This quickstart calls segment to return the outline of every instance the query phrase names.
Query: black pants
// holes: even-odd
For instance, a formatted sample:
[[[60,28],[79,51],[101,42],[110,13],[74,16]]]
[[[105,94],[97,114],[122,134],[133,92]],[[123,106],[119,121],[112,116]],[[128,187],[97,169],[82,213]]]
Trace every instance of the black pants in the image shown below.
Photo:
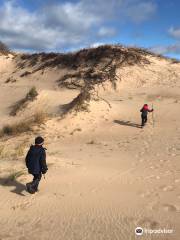
[[[31,187],[36,191],[38,191],[39,182],[40,182],[42,175],[41,173],[37,174],[33,174],[33,182],[32,180]]]
[[[147,116],[145,116],[141,115],[142,122],[141,126],[144,126],[147,121]]]

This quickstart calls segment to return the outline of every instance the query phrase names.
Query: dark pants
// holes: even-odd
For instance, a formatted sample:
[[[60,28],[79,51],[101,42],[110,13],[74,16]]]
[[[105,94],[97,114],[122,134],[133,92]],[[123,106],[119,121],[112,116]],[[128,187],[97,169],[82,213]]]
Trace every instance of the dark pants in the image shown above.
[[[147,121],[147,116],[145,116],[141,115],[142,122],[141,126],[144,126]]]
[[[38,191],[39,182],[40,182],[42,175],[41,173],[37,174],[32,174],[33,176],[33,181],[29,183],[26,184],[27,190],[28,192],[32,194]]]
[[[37,174],[33,174],[34,177],[33,178],[32,185],[31,183],[32,188],[36,191],[38,191],[39,182],[40,182],[42,175],[41,173]]]

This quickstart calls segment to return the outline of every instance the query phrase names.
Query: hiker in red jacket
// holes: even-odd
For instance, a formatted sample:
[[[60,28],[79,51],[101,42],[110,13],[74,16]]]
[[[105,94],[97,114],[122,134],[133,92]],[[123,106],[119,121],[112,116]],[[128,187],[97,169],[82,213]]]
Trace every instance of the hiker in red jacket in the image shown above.
[[[148,112],[153,112],[153,108],[150,110],[148,106],[148,104],[144,104],[144,105],[140,111],[141,112],[141,116],[142,122],[141,127],[143,127],[147,121],[147,118]]]

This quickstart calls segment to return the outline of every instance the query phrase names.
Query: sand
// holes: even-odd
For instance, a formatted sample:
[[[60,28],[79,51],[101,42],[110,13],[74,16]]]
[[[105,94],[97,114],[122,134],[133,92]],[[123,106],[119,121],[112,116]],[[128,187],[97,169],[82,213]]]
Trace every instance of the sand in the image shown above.
[[[152,64],[145,69],[135,67],[120,69],[118,73],[124,76],[118,87],[117,91],[112,90],[108,84],[106,90],[99,89],[100,95],[110,103],[111,109],[105,101],[90,101],[89,112],[70,113],[61,119],[58,106],[69,103],[78,94],[78,90],[64,90],[57,87],[56,80],[60,73],[49,69],[45,75],[28,76],[22,79],[16,73],[12,76],[18,80],[13,83],[4,83],[14,70],[14,64],[13,59],[6,59],[1,56],[0,64],[1,104],[1,127],[7,122],[11,123],[24,118],[37,109],[45,109],[54,115],[43,125],[39,127],[33,132],[3,139],[0,144],[1,161],[0,168],[0,193],[1,197],[0,214],[0,239],[7,240],[27,240],[31,239],[44,240],[73,240],[114,240],[151,239],[178,240],[180,236],[179,224],[180,220],[180,164],[179,160],[180,152],[180,116],[179,112],[180,104],[180,64],[171,64],[165,60],[153,58]],[[45,179],[41,180],[39,193],[32,195],[26,192],[25,183],[31,180],[24,165],[25,153],[37,134],[44,136],[47,149],[47,161],[49,169]],[[36,101],[29,104],[27,108],[20,113],[14,118],[8,115],[10,106],[25,95],[30,87],[35,85],[40,93]],[[155,109],[153,117],[149,113],[147,126],[143,129],[139,128],[140,120],[140,109],[144,103],[153,104]],[[144,234],[140,237],[135,235],[135,227],[140,227],[148,229],[173,229],[173,234]],[[19,177],[15,175],[18,171],[22,171]],[[171,74],[167,75],[170,68]],[[6,68],[8,63],[8,74]],[[147,80],[142,83],[143,78]],[[13,180],[8,178],[13,176]]]

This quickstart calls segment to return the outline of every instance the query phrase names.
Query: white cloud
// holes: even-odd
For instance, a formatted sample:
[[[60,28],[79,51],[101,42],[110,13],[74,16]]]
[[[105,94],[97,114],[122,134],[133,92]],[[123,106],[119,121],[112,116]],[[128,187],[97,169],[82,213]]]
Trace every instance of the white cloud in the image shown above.
[[[43,24],[40,19],[39,19],[37,14],[31,13],[24,9],[15,5],[10,2],[6,2],[4,6],[0,8],[1,21],[0,22],[0,35],[2,40],[16,48],[20,47],[21,48],[35,48],[39,49],[48,48],[49,44],[53,44],[54,47],[55,45],[51,40],[56,38],[57,36],[56,32],[51,29],[47,29],[43,27]]]
[[[92,44],[91,43],[90,48],[96,48],[105,44],[102,42],[97,42]]]
[[[98,32],[98,35],[101,37],[110,37],[115,35],[116,34],[116,30],[114,28],[106,27],[101,27]]]
[[[55,49],[60,50],[67,48],[76,48],[80,46],[88,46],[95,42],[105,41],[105,38],[114,36],[118,30],[111,26],[117,27],[118,23],[125,19],[130,19],[135,22],[141,22],[146,20],[151,17],[156,10],[155,6],[151,1],[139,0],[82,0],[70,2],[70,1],[63,2],[58,2],[55,4],[46,4],[41,9],[37,9],[33,11],[26,9],[19,5],[17,0],[5,1],[3,5],[0,6],[0,14],[1,18],[0,25],[0,39],[14,49],[44,50],[50,51]]]
[[[74,4],[70,3],[60,4],[57,6],[48,6],[41,11],[34,12],[30,12],[23,8],[12,2],[7,2],[2,6],[0,8],[0,13],[1,17],[0,26],[0,39],[14,48],[24,49],[45,50],[43,49],[49,50],[60,47],[61,48],[68,46],[74,46],[82,43],[90,38],[87,34],[91,32],[92,25],[98,25],[101,21],[100,17],[87,12],[83,10],[81,3]]]
[[[139,23],[140,23],[147,20],[154,15],[155,11],[156,13],[157,5],[155,3],[146,1],[142,2],[138,2],[137,0],[137,3],[133,5],[133,4],[128,6],[127,9],[127,13],[128,15],[134,22]]]
[[[152,51],[158,54],[180,54],[180,42],[178,42],[178,43],[166,46],[156,46],[151,48]]]
[[[180,39],[180,28],[177,28],[171,27],[168,32],[169,32],[170,35],[175,38]]]

